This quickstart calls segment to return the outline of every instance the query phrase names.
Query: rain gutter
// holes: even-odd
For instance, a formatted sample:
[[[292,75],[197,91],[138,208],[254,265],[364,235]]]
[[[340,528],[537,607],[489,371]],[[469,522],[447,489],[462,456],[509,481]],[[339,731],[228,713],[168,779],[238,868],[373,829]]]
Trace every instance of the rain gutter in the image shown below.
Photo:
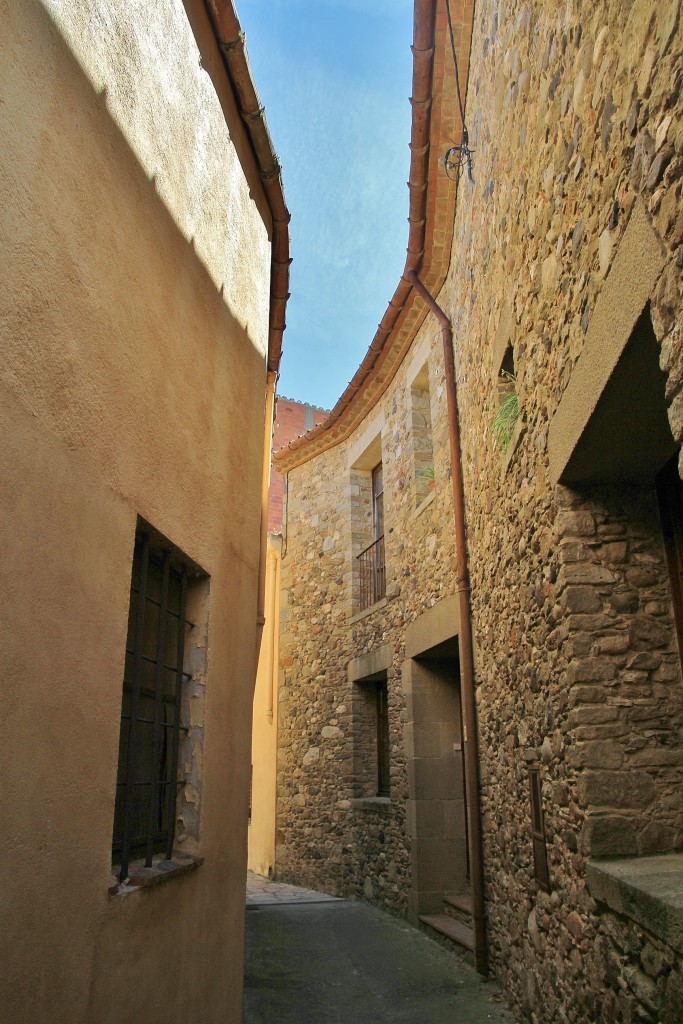
[[[290,214],[287,208],[281,177],[281,167],[275,153],[262,106],[253,80],[245,45],[245,38],[232,0],[205,0],[216,38],[241,116],[246,126],[261,182],[272,219],[270,301],[267,369],[279,373],[289,283],[290,252],[289,245],[289,230]]]
[[[458,595],[460,625],[459,640],[460,662],[460,684],[463,709],[466,801],[468,816],[470,878],[472,891],[475,966],[479,973],[486,976],[488,971],[484,892],[483,853],[479,775],[478,724],[477,724],[469,574],[467,558],[463,475],[459,418],[453,349],[453,334],[450,320],[425,287],[414,270],[407,270],[406,279],[423,299],[441,325],[445,374],[453,499],[456,555],[456,591]]]

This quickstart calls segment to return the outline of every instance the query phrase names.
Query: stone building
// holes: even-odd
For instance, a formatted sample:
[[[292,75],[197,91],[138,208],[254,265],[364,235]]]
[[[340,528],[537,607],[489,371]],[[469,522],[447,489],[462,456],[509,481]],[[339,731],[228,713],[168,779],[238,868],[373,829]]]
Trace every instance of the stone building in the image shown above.
[[[240,1021],[251,706],[265,555],[266,506],[274,382],[279,364],[288,274],[288,221],[279,172],[247,64],[240,27],[230,0],[106,0],[1,0],[3,44],[0,60],[0,241],[3,271],[0,283],[0,375],[3,621],[2,637],[4,749],[0,774],[3,831],[1,1016],[5,1021],[81,1024]]]
[[[474,154],[474,184],[449,182],[437,162],[460,136],[444,1],[417,1],[415,25],[410,231],[406,271],[359,372],[325,423],[275,459],[288,478],[289,518],[282,569],[283,590],[276,870],[283,878],[366,898],[416,921],[421,917],[476,949],[478,966],[499,977],[522,1016],[539,1024],[683,1020],[683,694],[680,657],[683,530],[679,453],[683,435],[681,308],[683,128],[680,93],[683,70],[683,22],[678,2],[532,2],[451,4],[467,125]],[[452,324],[469,578],[458,561],[451,482],[459,461],[449,455],[448,375],[441,352],[440,325],[424,301],[413,272],[439,304],[444,331]],[[470,614],[477,727],[471,729],[466,662]]]

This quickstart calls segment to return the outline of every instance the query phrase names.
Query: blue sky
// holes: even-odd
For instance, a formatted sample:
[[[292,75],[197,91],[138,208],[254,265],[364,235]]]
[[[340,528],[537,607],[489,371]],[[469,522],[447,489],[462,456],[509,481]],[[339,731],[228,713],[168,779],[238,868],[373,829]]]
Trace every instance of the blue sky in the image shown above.
[[[366,352],[403,271],[408,234],[407,219],[412,58],[411,52],[413,0],[239,0],[237,7],[255,80],[275,147],[283,167],[283,182],[292,219],[290,227],[292,266],[279,394],[330,409],[344,390]]]

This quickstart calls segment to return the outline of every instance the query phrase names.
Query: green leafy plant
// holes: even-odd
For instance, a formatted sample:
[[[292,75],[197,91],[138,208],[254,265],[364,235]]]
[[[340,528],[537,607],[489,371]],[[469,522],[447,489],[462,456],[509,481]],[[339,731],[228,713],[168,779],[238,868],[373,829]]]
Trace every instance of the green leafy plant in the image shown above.
[[[505,450],[511,440],[519,414],[519,401],[516,389],[516,377],[507,371],[503,370],[500,375],[501,379],[499,384],[500,394],[500,404],[493,425],[494,443],[499,450]]]
[[[435,480],[435,474],[434,467],[430,465],[425,467],[422,471],[422,476],[427,480],[431,482]]]

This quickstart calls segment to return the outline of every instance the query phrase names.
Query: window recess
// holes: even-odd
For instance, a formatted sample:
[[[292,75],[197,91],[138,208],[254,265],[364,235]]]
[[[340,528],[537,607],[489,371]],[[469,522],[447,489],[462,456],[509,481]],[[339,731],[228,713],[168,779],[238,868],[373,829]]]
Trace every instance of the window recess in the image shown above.
[[[162,854],[170,861],[174,847],[177,799],[186,782],[179,772],[179,754],[189,731],[189,722],[183,712],[184,689],[190,677],[185,667],[189,636],[197,625],[188,619],[188,593],[204,573],[151,528],[143,524],[136,533],[133,562],[123,685],[119,752],[112,846],[112,857],[122,881],[128,878],[131,860],[144,858],[145,867],[151,867],[154,855]]]
[[[532,768],[529,773],[531,808],[531,829],[533,849],[534,869],[534,876],[541,888],[546,892],[550,892],[550,882],[547,858],[547,854],[540,769]]]
[[[383,671],[354,682],[352,711],[353,727],[353,797],[362,798],[390,797],[390,739],[387,673]]]
[[[432,432],[431,399],[429,381],[429,365],[425,362],[410,387],[410,408],[409,431],[413,455],[414,477],[414,504],[418,508],[430,494],[434,486],[435,478]]]
[[[380,462],[372,471],[371,477],[372,489],[372,524],[374,541],[357,555],[358,564],[359,594],[359,610],[363,611],[384,597],[386,592],[386,572],[384,552],[384,497],[382,464]]]

